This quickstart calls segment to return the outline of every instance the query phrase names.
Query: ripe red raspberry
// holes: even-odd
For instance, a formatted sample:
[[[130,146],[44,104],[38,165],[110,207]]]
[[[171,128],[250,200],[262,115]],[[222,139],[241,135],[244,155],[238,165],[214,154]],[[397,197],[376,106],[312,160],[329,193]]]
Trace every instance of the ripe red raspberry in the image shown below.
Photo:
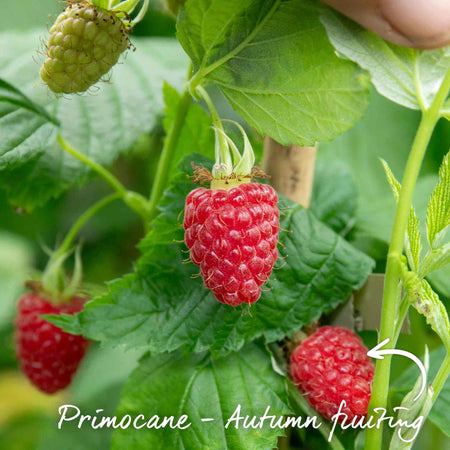
[[[243,183],[229,190],[198,188],[189,193],[186,200],[184,224],[186,245],[189,249],[192,262],[200,267],[200,272],[206,286],[211,289],[220,302],[235,306],[245,303],[253,303],[259,299],[261,292],[261,285],[269,278],[278,255],[277,247],[279,224],[279,212],[277,206],[277,194],[271,186],[255,183]]]
[[[21,368],[26,375],[37,388],[46,393],[54,393],[68,386],[78,366],[86,351],[89,341],[80,336],[75,336],[65,332],[38,316],[46,314],[74,314],[84,308],[85,299],[76,297],[69,302],[63,304],[55,305],[36,293],[27,293],[19,300],[15,334],[16,352]]]
[[[291,356],[290,374],[295,383],[314,408],[326,418],[331,419],[333,415],[337,413],[341,402],[345,399],[346,405],[342,410],[351,421],[355,416],[366,416],[371,393],[371,388],[374,372],[374,366],[367,354],[368,350],[358,336],[349,330],[341,327],[333,326],[326,326],[321,328],[301,343],[294,351]],[[340,416],[338,421],[341,422],[344,417]]]

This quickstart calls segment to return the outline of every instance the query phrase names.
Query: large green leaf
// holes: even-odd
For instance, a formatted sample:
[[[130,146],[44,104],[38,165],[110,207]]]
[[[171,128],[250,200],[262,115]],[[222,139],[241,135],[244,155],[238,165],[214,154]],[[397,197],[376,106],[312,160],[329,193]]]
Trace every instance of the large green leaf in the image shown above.
[[[238,113],[252,126],[263,134],[267,134],[283,144],[296,143],[301,145],[312,144],[318,140],[329,140],[349,128],[359,119],[367,104],[367,87],[353,62],[337,58],[318,17],[315,5],[307,0],[228,0],[205,0],[198,2],[188,2],[179,15],[177,26],[179,40],[193,61],[195,73],[192,84],[210,82],[217,84]]]
[[[55,125],[59,125],[58,121],[54,118],[48,114],[46,110],[35,103],[31,100],[18,89],[11,84],[0,78],[0,102],[8,103],[28,110],[37,114],[41,116],[47,120],[54,123]]]
[[[261,298],[251,309],[250,313],[243,314],[242,310],[219,303],[196,276],[198,268],[191,263],[181,264],[187,256],[183,238],[183,230],[179,222],[186,195],[194,186],[186,177],[192,158],[187,158],[171,189],[167,191],[161,205],[162,214],[154,221],[152,231],[140,246],[143,255],[139,262],[135,273],[111,284],[109,294],[88,304],[84,312],[79,315],[53,318],[52,322],[66,329],[112,345],[124,344],[128,347],[147,346],[153,354],[180,349],[198,352],[210,348],[214,355],[221,355],[234,350],[262,335],[269,341],[277,340],[329,312],[348,298],[351,290],[361,286],[372,269],[372,261],[354,248],[321,222],[310,212],[287,200],[279,202],[282,208],[280,244],[280,258]],[[198,156],[194,159],[196,163],[208,163]]]
[[[185,414],[189,417],[184,425],[192,424],[184,430],[175,430],[168,427],[160,429],[136,429],[116,430],[113,436],[112,449],[120,450],[124,448],[162,450],[196,450],[201,448],[216,449],[247,449],[270,450],[276,447],[278,435],[283,434],[283,430],[278,428],[271,429],[267,420],[262,428],[244,428],[242,419],[237,430],[233,421],[226,429],[225,425],[240,404],[241,406],[240,416],[261,417],[270,405],[270,414],[279,417],[290,412],[287,402],[287,396],[283,377],[274,372],[269,353],[262,345],[250,344],[238,353],[234,353],[219,361],[212,360],[208,355],[202,354],[184,356],[181,352],[145,358],[131,376],[123,391],[120,405],[117,414],[120,418],[129,413],[133,418],[142,413],[148,420],[156,414],[159,418],[174,416],[176,422],[180,416]],[[202,422],[204,418],[214,420]]]
[[[45,107],[47,111],[61,122],[61,133],[68,142],[100,164],[108,165],[122,152],[129,150],[142,134],[152,130],[163,110],[162,87],[164,79],[176,86],[180,86],[185,69],[186,61],[175,39],[135,39],[136,51],[128,53],[124,61],[113,69],[110,83],[100,83],[97,91],[83,95],[77,95],[58,99],[39,82],[39,67],[35,62],[39,36],[34,33],[9,33],[0,34],[2,78],[11,83],[33,101]],[[18,106],[4,103],[0,105],[0,182],[7,191],[12,202],[27,210],[43,204],[75,183],[80,184],[86,181],[89,171],[86,166],[64,153],[55,141],[56,128],[41,117]]]
[[[447,380],[436,401],[429,415],[429,419],[437,426],[448,436],[450,436],[450,423],[448,419],[450,416],[450,379]],[[416,364],[412,364],[394,384],[392,391],[394,398],[398,401],[408,392],[411,390],[419,374]],[[430,360],[429,381],[431,382],[436,374],[446,354],[445,348],[442,346],[430,353]]]
[[[321,19],[326,27],[329,37],[336,50],[357,63],[362,67],[370,72],[373,83],[380,93],[395,102],[412,109],[428,108],[432,101],[442,81],[450,67],[450,47],[429,51],[421,51],[396,45],[385,41],[377,35],[355,23],[349,19],[330,9],[324,9]]]

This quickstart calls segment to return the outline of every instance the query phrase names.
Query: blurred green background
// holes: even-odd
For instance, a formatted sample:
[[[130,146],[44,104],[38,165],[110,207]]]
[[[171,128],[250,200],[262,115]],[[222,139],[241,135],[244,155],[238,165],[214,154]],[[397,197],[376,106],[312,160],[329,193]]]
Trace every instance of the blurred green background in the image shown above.
[[[76,404],[86,413],[101,408],[109,415],[113,415],[120,395],[120,388],[140,357],[138,353],[92,347],[71,388],[59,396],[46,396],[37,392],[18,372],[13,349],[13,323],[15,304],[22,291],[23,282],[34,270],[43,270],[47,258],[43,247],[53,248],[76,219],[87,207],[110,191],[101,180],[94,179],[83,187],[76,189],[30,214],[24,215],[13,209],[0,189],[0,371],[0,450],[40,449],[51,450],[99,450],[109,448],[109,432],[67,427],[59,432],[56,427],[57,406],[66,403]],[[383,272],[388,241],[393,219],[394,202],[378,158],[385,158],[399,179],[419,120],[419,114],[388,102],[374,91],[369,109],[357,126],[332,142],[320,145],[318,163],[333,165],[337,159],[347,165],[354,182],[357,209],[354,220],[345,237],[377,260],[377,272]],[[103,210],[81,231],[85,281],[99,286],[130,271],[139,254],[136,246],[143,234],[139,218],[120,202],[115,202]],[[161,132],[158,128],[151,136],[144,136],[131,152],[117,161],[111,171],[128,187],[141,193],[149,193],[161,144]],[[54,0],[22,0],[3,2],[0,18],[0,31],[38,29],[44,35],[63,4]],[[450,124],[443,120],[438,125],[427,155],[415,197],[415,205],[423,222],[427,200],[437,178],[437,171],[443,156],[450,147]],[[175,34],[175,23],[160,1],[153,1],[145,20],[136,27],[135,35],[170,36]],[[419,355],[423,354],[425,343],[431,350],[440,344],[419,315],[412,311],[410,318],[413,334],[400,336],[399,347]],[[426,424],[415,449],[450,449],[450,439],[432,424]],[[445,269],[433,275],[431,281],[446,303],[450,304],[449,270]],[[325,447],[322,438],[300,435],[294,439],[295,448],[311,450]],[[393,378],[400,376],[409,365],[407,358],[394,358]],[[222,116],[235,118],[229,106],[216,93],[214,97],[221,106]],[[376,344],[376,333],[367,331],[361,334],[368,346]]]

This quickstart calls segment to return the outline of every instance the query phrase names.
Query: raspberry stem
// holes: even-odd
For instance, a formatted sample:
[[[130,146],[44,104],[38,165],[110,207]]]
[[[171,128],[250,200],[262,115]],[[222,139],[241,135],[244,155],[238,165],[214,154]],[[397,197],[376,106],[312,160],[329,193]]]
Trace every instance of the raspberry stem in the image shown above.
[[[127,190],[117,178],[110,172],[102,166],[74,148],[59,134],[57,137],[57,141],[65,151],[85,164],[95,171],[112,187],[127,205],[134,211],[141,216],[146,231],[148,228],[150,213],[150,204],[143,196],[135,192]]]
[[[81,279],[81,261],[77,252],[76,259],[79,269],[75,271],[78,276],[74,276],[72,282],[66,286],[64,274],[62,267],[66,259],[69,255],[75,238],[80,230],[96,213],[116,199],[122,198],[117,192],[101,199],[85,211],[72,226],[59,248],[52,253],[42,278],[42,282],[44,291],[52,294],[53,303],[57,303],[67,299],[70,299],[76,290]]]
[[[223,128],[222,123],[215,107],[207,91],[200,85],[196,89],[197,92],[205,102],[210,112],[211,118],[216,131],[216,139],[215,166],[219,167],[220,171],[213,171],[213,176],[225,174],[223,175],[227,176],[231,175],[232,167],[232,159],[229,148],[229,143],[228,145],[226,134]]]
[[[82,214],[72,226],[58,250],[59,253],[65,253],[70,250],[70,246],[71,247],[76,236],[84,225],[99,211],[115,200],[122,198],[118,193],[114,193],[101,199],[86,210]]]
[[[422,111],[422,118],[414,140],[405,171],[396,212],[391,241],[388,252],[381,322],[379,337],[379,343],[387,338],[391,340],[386,348],[393,348],[396,321],[399,315],[399,304],[398,285],[401,274],[401,257],[404,245],[404,241],[414,190],[425,153],[430,139],[437,122],[440,117],[440,110],[450,90],[450,71],[448,71],[430,107]],[[391,357],[387,356],[383,359],[377,360],[372,393],[368,416],[374,413],[375,408],[386,408],[389,386]],[[379,450],[382,446],[382,439],[383,429],[379,428],[367,429],[365,450]]]
[[[160,199],[170,180],[170,165],[181,133],[182,127],[188,112],[189,107],[191,104],[192,98],[189,91],[186,87],[181,95],[177,110],[176,115],[169,131],[165,139],[164,146],[159,160],[155,179],[153,184],[149,201],[148,216],[149,222],[157,216],[158,212],[157,206]],[[189,63],[188,77],[192,71],[192,65]]]

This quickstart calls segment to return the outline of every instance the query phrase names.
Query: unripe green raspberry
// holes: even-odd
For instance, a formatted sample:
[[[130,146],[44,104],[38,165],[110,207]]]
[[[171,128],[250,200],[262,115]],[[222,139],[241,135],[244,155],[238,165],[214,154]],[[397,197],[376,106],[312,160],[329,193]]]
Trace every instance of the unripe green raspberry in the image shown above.
[[[54,93],[72,93],[83,92],[93,85],[117,63],[119,56],[129,47],[129,42],[126,29],[122,21],[111,12],[100,9],[85,1],[78,3],[70,3],[58,17],[50,30],[50,34],[47,45],[47,57],[42,66],[40,72],[41,78]]]

